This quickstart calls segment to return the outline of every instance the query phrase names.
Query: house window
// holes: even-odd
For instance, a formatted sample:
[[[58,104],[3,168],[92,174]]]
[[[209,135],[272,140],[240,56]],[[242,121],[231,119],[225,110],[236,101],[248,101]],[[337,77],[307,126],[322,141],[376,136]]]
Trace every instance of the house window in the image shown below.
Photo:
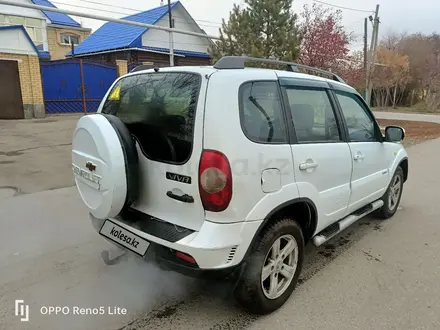
[[[30,37],[37,47],[43,44],[43,20],[37,18],[21,17],[23,16],[6,15],[0,14],[0,26],[20,25],[24,26],[26,30]]]
[[[60,43],[66,45],[70,45],[73,43],[74,45],[78,45],[80,42],[80,37],[76,35],[70,34],[61,34],[60,36],[61,38]]]

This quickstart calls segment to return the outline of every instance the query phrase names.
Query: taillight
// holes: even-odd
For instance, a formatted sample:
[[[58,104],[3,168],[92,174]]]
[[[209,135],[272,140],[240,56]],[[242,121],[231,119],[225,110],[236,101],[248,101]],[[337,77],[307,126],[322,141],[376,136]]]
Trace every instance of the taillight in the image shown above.
[[[199,169],[199,189],[202,202],[205,210],[215,212],[219,212],[225,210],[228,206],[232,197],[232,177],[231,168],[228,159],[223,153],[213,150],[204,150],[201,157]]]

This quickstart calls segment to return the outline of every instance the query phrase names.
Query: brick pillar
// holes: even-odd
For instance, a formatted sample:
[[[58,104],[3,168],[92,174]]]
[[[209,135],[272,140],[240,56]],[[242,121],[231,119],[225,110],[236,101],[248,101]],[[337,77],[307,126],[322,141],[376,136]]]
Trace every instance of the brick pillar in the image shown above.
[[[118,75],[119,77],[124,75],[128,73],[128,64],[126,60],[116,60],[116,63],[118,71]]]
[[[43,95],[42,82],[40,67],[40,64],[38,56],[28,55],[29,75],[30,81],[30,87],[32,102],[29,106],[32,107],[33,117],[37,118],[41,118],[45,117],[45,111]]]
[[[33,102],[33,96],[30,81],[29,57],[25,55],[18,55],[18,65],[20,82],[22,97],[24,113],[24,118],[27,119],[33,118],[33,109],[31,105]]]

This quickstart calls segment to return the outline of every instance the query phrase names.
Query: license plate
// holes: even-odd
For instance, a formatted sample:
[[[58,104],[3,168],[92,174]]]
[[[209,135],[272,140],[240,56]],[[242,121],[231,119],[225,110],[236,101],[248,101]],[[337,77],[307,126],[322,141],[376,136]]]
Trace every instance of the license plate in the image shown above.
[[[100,234],[121,245],[141,256],[144,256],[150,244],[148,241],[128,230],[120,226],[109,220],[106,220],[100,230]]]

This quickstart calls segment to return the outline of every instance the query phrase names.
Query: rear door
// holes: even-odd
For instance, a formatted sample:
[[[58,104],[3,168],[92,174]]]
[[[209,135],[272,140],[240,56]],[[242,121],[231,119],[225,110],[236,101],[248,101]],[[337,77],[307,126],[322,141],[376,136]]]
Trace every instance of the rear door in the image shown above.
[[[311,82],[309,86],[302,79],[296,82],[292,80],[291,82],[284,81],[285,100],[289,107],[295,137],[295,141],[291,146],[294,162],[295,179],[298,185],[300,195],[312,199],[320,213],[319,230],[342,218],[346,211],[350,196],[350,179],[352,167],[350,150],[344,138],[344,133],[340,126],[340,121],[332,103],[332,96],[326,83]]]
[[[363,101],[360,96],[353,92],[347,90],[334,89],[335,97],[340,106],[341,112],[346,123],[347,131],[347,136],[352,158],[353,166],[353,171],[351,180],[352,192],[351,198],[349,204],[348,213],[351,213],[371,202],[381,198],[388,186],[389,176],[388,166],[389,162],[389,154],[386,147],[382,142],[380,130],[371,112]]]
[[[198,187],[198,168],[202,145],[203,118],[206,86],[207,80],[199,73],[162,70],[158,72],[141,73],[122,78],[113,88],[103,106],[102,112],[116,115],[125,123],[135,139],[139,157],[139,168],[141,180],[139,198],[131,207],[154,217],[193,230],[198,230],[204,222],[204,209],[201,202]]]

